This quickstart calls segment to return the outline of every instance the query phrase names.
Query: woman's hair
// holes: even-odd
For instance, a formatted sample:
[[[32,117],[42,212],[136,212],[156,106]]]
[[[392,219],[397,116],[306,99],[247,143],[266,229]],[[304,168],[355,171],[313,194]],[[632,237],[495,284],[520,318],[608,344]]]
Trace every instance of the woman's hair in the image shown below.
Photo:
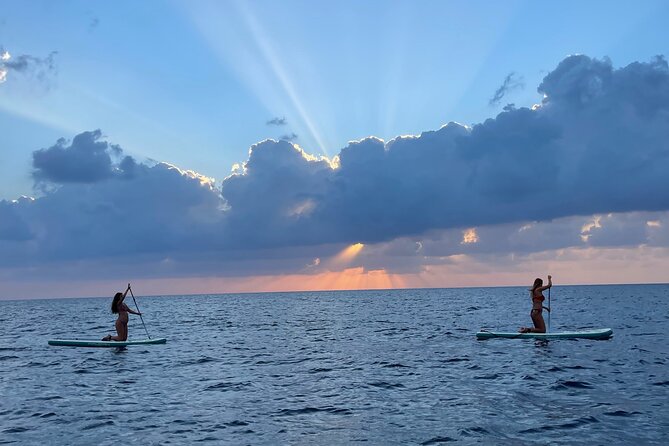
[[[536,278],[532,287],[531,290],[532,294],[539,286],[540,288],[543,284],[543,280],[540,278]]]
[[[112,313],[118,313],[118,304],[121,300],[123,298],[123,294],[121,292],[117,292],[114,297],[111,305],[111,309]]]

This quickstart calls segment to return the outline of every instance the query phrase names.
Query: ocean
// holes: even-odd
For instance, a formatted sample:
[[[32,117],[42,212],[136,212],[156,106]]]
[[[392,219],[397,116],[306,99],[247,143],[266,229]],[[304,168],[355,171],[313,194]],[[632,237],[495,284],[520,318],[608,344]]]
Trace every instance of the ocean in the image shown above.
[[[528,323],[531,304],[526,287],[244,294],[143,297],[135,294],[151,337],[167,337],[165,345],[134,346],[123,349],[97,349],[47,346],[48,338],[98,339],[115,331],[110,298],[0,301],[0,444],[116,445],[217,444],[244,445],[435,445],[444,443],[498,445],[669,445],[669,285],[618,285],[614,286],[555,286],[552,291],[551,331],[612,327],[615,335],[609,340],[475,340],[475,332],[482,328],[513,332]],[[140,318],[130,315],[130,338],[146,339]]]

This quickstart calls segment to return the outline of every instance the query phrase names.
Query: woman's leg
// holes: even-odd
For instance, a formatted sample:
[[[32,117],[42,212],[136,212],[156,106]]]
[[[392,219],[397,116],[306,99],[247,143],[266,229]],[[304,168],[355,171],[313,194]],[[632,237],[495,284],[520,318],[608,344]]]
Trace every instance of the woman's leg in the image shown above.
[[[123,325],[123,330],[121,335],[123,339],[121,340],[126,341],[128,337],[128,324],[129,323],[125,322],[121,325]]]
[[[532,310],[530,314],[532,320],[535,328],[527,327],[521,327],[519,331],[521,333],[545,333],[546,331],[545,323],[541,311]]]
[[[117,332],[117,336],[112,336],[110,340],[117,341],[123,341],[127,340],[127,323],[123,323],[121,320],[117,320],[115,324],[115,325]]]
[[[545,323],[541,311],[532,311],[531,316],[532,320],[534,324],[534,329],[530,330],[533,332],[538,333],[545,333],[546,331]]]

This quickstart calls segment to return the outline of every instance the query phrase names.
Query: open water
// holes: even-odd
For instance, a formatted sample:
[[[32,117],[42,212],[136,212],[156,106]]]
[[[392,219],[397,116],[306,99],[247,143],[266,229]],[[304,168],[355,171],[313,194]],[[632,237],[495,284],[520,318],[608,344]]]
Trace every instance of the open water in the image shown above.
[[[612,340],[476,340],[474,334],[480,328],[510,331],[529,323],[529,296],[525,288],[446,289],[145,297],[137,298],[151,337],[168,337],[168,344],[117,349],[93,349],[47,346],[48,338],[95,339],[113,331],[114,316],[108,311],[111,298],[0,301],[0,444],[208,444],[255,445],[304,444],[434,445],[443,443],[499,445],[552,444],[558,445],[669,444],[669,286],[661,285],[553,287],[552,331],[613,327]],[[131,315],[130,338],[146,338],[140,319]]]

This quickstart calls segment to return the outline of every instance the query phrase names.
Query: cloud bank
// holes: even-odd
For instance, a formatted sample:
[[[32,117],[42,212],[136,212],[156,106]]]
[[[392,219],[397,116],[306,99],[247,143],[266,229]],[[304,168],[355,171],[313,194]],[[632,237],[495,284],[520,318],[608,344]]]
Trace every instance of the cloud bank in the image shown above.
[[[173,250],[186,253],[211,247],[210,242],[217,235],[210,230],[221,217],[223,202],[213,180],[165,163],[148,164],[136,162],[131,156],[124,156],[121,148],[103,141],[100,130],[79,134],[69,143],[61,139],[52,147],[34,152],[33,162],[36,185],[43,195],[33,199],[24,198],[13,201],[0,201],[0,267],[20,266],[62,261],[110,257],[122,254],[147,253],[163,256]]]
[[[506,108],[501,114],[471,128],[453,122],[417,136],[399,137],[388,142],[372,137],[350,143],[333,159],[313,156],[288,141],[267,140],[253,146],[241,170],[219,182],[168,164],[140,162],[123,154],[123,149],[104,141],[100,131],[86,132],[33,153],[34,178],[42,193],[38,198],[0,202],[0,265],[5,268],[108,258],[130,252],[171,272],[170,262],[179,263],[181,273],[257,274],[263,271],[321,270],[338,266],[323,260],[348,244],[363,243],[372,246],[356,260],[371,268],[401,269],[419,268],[426,260],[462,254],[527,253],[574,246],[668,246],[669,172],[669,67],[663,57],[615,69],[610,62],[581,55],[566,57],[537,87],[545,100],[531,108]]]
[[[399,137],[387,143],[373,137],[351,143],[339,153],[334,170],[323,161],[310,159],[284,142],[267,142],[252,149],[245,174],[225,179],[221,192],[230,205],[225,226],[227,235],[250,230],[262,233],[259,244],[290,245],[299,240],[308,244],[332,242],[379,242],[439,229],[546,220],[599,213],[669,210],[669,95],[669,72],[666,61],[659,57],[648,63],[637,63],[615,70],[609,61],[571,55],[546,77],[537,90],[546,97],[540,106],[508,110],[471,128],[454,123],[414,137]]]

